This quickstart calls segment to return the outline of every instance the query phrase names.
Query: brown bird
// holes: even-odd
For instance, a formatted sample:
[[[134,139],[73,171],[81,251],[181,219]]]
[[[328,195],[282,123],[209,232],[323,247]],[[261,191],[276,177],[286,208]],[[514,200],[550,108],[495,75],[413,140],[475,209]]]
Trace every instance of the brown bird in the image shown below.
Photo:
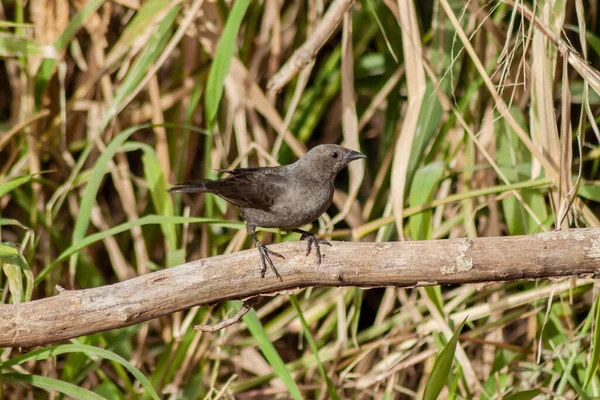
[[[284,258],[282,255],[269,249],[259,241],[255,233],[255,227],[278,228],[302,234],[301,240],[307,240],[307,257],[314,245],[318,266],[321,262],[320,244],[332,245],[325,240],[318,240],[313,233],[297,229],[314,221],[327,210],[333,200],[335,176],[352,161],[367,157],[363,154],[331,143],[314,147],[296,162],[284,166],[243,168],[232,170],[218,170],[231,175],[223,179],[199,181],[179,184],[167,191],[188,193],[205,192],[216,194],[239,208],[241,216],[246,222],[247,232],[253,239],[259,251],[261,267],[261,278],[265,276],[268,264],[277,277],[281,278],[269,255]]]

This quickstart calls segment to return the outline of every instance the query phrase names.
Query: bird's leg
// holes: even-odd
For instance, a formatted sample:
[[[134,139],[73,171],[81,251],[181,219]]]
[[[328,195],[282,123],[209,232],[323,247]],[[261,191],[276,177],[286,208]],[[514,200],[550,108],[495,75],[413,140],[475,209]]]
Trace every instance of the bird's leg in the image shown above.
[[[280,254],[269,249],[264,245],[260,242],[255,233],[256,225],[247,224],[246,226],[248,234],[252,237],[259,252],[260,259],[261,265],[261,278],[264,278],[267,270],[267,265],[270,267],[277,277],[278,279],[282,281],[282,279],[280,275],[276,269],[269,255],[270,254],[283,259],[286,258]]]
[[[307,250],[306,255],[307,257],[310,253],[314,243],[317,261],[317,265],[321,265],[321,255],[320,248],[319,244],[322,244],[330,246],[332,245],[326,240],[318,240],[315,235],[310,232],[305,231],[298,229],[294,229],[293,231],[301,234],[301,240],[307,240]]]

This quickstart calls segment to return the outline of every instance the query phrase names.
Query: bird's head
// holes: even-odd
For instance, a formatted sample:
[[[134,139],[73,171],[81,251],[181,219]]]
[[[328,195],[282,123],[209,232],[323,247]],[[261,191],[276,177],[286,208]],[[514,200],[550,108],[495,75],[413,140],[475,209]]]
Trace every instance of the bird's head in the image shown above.
[[[334,144],[325,144],[314,147],[303,156],[297,163],[308,168],[316,170],[322,173],[328,174],[333,178],[344,168],[351,162],[358,159],[366,158],[365,154]]]

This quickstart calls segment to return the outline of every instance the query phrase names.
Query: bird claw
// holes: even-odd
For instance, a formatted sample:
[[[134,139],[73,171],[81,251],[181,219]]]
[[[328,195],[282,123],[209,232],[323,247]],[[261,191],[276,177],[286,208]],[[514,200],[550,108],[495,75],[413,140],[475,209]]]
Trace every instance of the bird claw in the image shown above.
[[[301,240],[307,240],[307,251],[305,256],[308,256],[311,252],[314,243],[317,261],[317,265],[320,265],[322,258],[319,244],[327,245],[332,246],[328,241],[323,239],[319,240],[314,234],[309,233],[307,234],[302,234],[300,241]]]
[[[282,259],[286,258],[282,255],[269,249],[265,245],[259,244],[261,245],[257,245],[259,251],[261,266],[261,278],[264,278],[267,270],[267,265],[270,267],[280,281],[282,281],[282,278],[275,267],[273,262],[270,257],[269,254],[273,255]]]

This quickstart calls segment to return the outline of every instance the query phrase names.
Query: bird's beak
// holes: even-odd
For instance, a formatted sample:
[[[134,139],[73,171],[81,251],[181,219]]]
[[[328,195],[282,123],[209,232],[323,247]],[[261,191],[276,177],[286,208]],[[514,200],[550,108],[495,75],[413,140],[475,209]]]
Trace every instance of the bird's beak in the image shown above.
[[[367,156],[361,153],[356,151],[351,150],[345,155],[344,159],[346,163],[349,163],[355,160],[363,158],[366,158]]]

